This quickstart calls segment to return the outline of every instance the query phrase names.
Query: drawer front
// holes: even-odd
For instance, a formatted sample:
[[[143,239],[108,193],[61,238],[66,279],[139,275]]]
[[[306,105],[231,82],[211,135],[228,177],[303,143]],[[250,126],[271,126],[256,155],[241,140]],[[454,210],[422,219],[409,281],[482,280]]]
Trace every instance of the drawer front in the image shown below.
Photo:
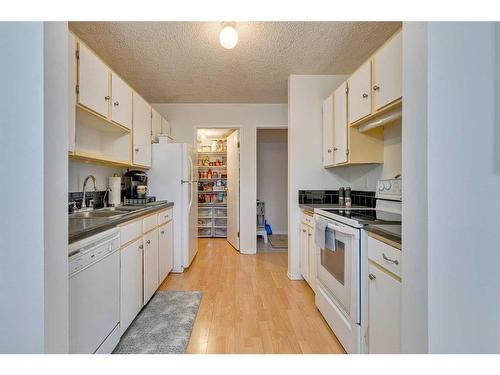
[[[121,246],[128,243],[133,240],[139,238],[142,234],[142,220],[138,220],[130,223],[126,223],[120,226],[120,232]]]
[[[172,209],[168,209],[170,210],[163,211],[158,214],[158,225],[161,225],[171,220],[172,218]]]
[[[198,228],[198,237],[212,237],[212,228]]]
[[[214,207],[213,210],[213,217],[227,217],[227,207]]]
[[[301,221],[305,224],[311,226],[315,225],[314,224],[314,220],[312,216],[308,214],[306,214],[303,210],[301,213]]]
[[[199,208],[198,211],[198,217],[201,218],[211,218],[212,216],[212,208]]]
[[[142,224],[143,222],[143,229],[142,227],[143,233],[145,233],[153,229],[158,226],[158,215],[156,214],[154,214],[143,219]]]
[[[368,237],[368,257],[374,262],[396,275],[400,277],[401,275],[401,251],[380,241],[375,239],[371,237]]]

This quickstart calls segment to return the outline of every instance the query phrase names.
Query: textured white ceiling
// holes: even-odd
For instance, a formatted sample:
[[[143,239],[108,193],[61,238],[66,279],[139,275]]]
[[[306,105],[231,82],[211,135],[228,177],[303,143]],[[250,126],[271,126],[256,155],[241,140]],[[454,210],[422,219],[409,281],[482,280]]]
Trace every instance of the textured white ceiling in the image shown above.
[[[109,65],[151,103],[287,103],[287,79],[290,74],[350,74],[378,47],[402,25],[398,22],[238,22],[236,26],[239,36],[238,46],[231,50],[224,50],[219,43],[220,23],[214,22],[70,22],[70,29],[100,55]]]

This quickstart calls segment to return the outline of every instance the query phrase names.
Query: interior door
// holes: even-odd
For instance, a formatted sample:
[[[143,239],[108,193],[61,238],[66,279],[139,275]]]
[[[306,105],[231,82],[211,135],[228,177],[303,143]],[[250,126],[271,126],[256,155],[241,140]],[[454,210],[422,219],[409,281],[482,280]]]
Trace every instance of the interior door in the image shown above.
[[[112,99],[111,112],[112,120],[117,123],[129,129],[133,128],[132,127],[132,90],[120,77],[113,73],[112,74]]]
[[[108,111],[110,99],[109,86],[109,76],[110,72],[105,64],[88,48],[83,44],[79,42],[78,77],[78,83],[79,87],[78,100],[79,103],[105,117],[108,117]]]
[[[323,125],[323,166],[329,166],[333,165],[334,161],[334,154],[333,150],[334,138],[334,99],[332,93],[323,103],[323,119],[322,117]]]
[[[240,188],[239,184],[240,180],[239,172],[239,131],[235,131],[227,137],[227,217],[227,240],[236,250],[240,251],[239,232],[239,192]]]
[[[371,60],[369,60],[360,67],[348,80],[349,90],[349,103],[348,101],[349,109],[349,123],[352,123],[370,114],[371,112]]]
[[[347,148],[348,150],[348,142],[347,133],[348,129],[347,116],[347,83],[345,81],[334,93],[334,149],[333,163],[338,164],[346,163],[348,160]]]

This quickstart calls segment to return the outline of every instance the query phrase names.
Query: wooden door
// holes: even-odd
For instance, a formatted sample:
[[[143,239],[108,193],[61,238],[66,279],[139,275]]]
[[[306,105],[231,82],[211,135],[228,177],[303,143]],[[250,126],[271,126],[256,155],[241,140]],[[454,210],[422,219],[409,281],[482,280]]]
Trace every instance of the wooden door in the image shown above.
[[[162,117],[156,110],[152,108],[151,124],[152,130],[152,134],[151,141],[154,142],[158,141],[158,135],[162,133]]]
[[[348,96],[348,110],[349,122],[350,124],[370,114],[371,114],[371,59],[362,65],[348,80],[348,85],[349,89]]]
[[[109,86],[110,72],[106,65],[88,48],[83,44],[79,42],[79,50],[78,69],[79,73],[78,82],[79,88],[78,99],[78,103],[105,117],[108,117],[109,111],[110,97]]]
[[[345,81],[334,93],[334,147],[333,160],[336,165],[338,164],[347,163],[348,159],[348,133],[347,110],[347,84]]]
[[[155,292],[159,285],[158,268],[158,262],[159,258],[158,249],[158,228],[148,233],[143,236],[144,246],[144,261],[143,259],[144,267],[144,305],[148,302]]]
[[[400,31],[374,55],[374,82],[373,86],[375,109],[377,110],[402,97],[402,33]]]
[[[333,150],[334,146],[334,133],[333,128],[334,108],[334,104],[333,93],[323,102],[323,128],[323,166],[325,167],[333,165],[334,161],[334,154]]]
[[[388,353],[401,353],[401,282],[396,277],[370,262],[369,265],[369,300],[368,311],[369,316],[368,327],[368,340],[369,352],[381,354]]]
[[[239,185],[240,181],[239,160],[239,131],[235,131],[227,137],[227,217],[227,240],[236,250],[240,250],[239,233]]]
[[[158,243],[159,251],[158,261],[159,277],[159,285],[163,282],[169,273],[172,269],[173,263],[172,255],[173,246],[172,239],[173,241],[172,232],[172,221],[168,222],[159,228],[159,245]]]
[[[132,95],[132,90],[120,77],[113,73],[112,73],[111,77],[112,83],[112,95],[111,116],[111,120],[129,129],[133,128],[132,127],[132,108],[133,102]]]
[[[151,166],[151,107],[142,97],[135,93],[133,95],[133,163],[143,166]]]
[[[122,335],[142,308],[143,302],[143,243],[142,238],[120,250],[121,260],[121,265],[120,312],[120,329]]]

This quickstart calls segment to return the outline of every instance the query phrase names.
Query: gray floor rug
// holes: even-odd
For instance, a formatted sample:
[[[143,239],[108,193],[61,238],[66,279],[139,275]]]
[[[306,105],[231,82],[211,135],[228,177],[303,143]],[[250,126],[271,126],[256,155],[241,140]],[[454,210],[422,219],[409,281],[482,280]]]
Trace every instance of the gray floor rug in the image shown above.
[[[270,243],[273,248],[287,248],[288,246],[288,236],[279,234],[277,235],[270,235],[269,234],[268,239]]]
[[[161,291],[156,293],[132,323],[122,337],[113,354],[180,354],[184,353],[188,344],[201,299],[201,292],[179,292]]]

